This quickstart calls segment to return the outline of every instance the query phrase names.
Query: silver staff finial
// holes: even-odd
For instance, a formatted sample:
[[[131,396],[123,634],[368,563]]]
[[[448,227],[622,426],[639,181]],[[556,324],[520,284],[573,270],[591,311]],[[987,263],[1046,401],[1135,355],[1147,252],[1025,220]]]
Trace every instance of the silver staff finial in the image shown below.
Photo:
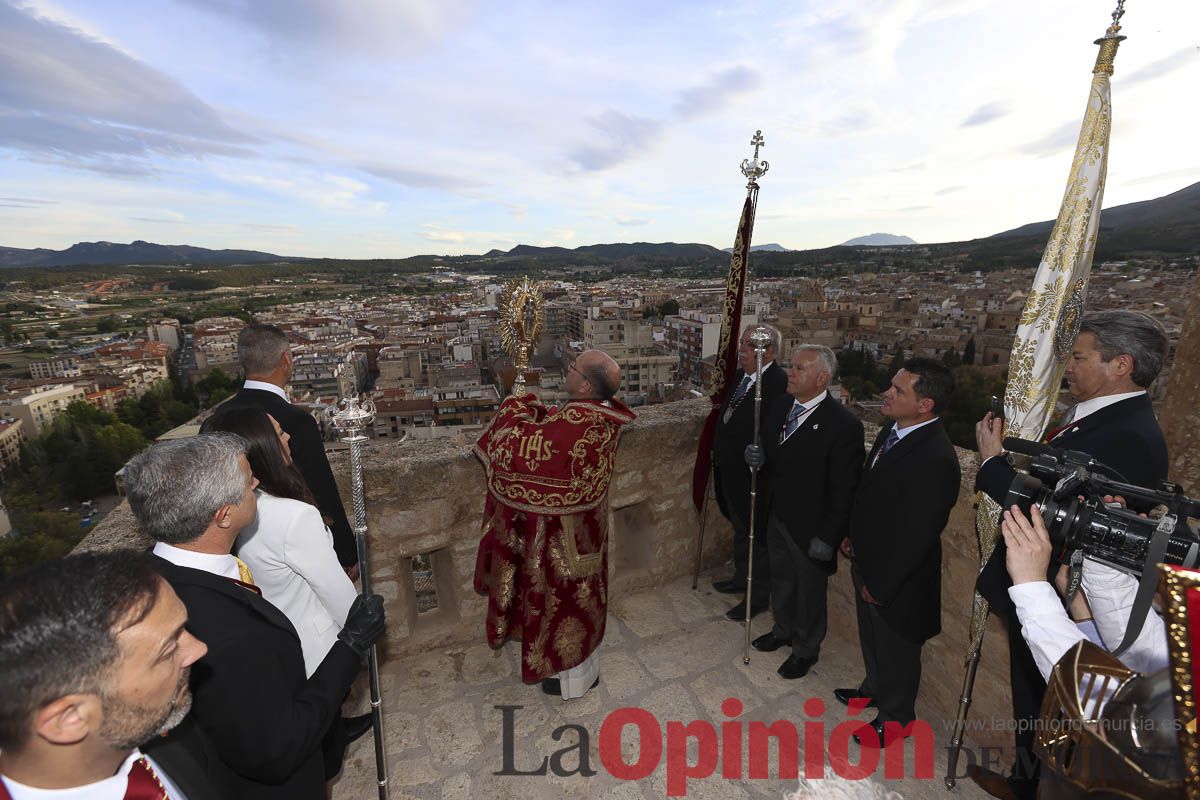
[[[759,162],[759,149],[766,146],[761,130],[757,130],[750,143],[754,148],[753,158],[741,161],[741,171],[749,180],[747,188],[757,187],[757,180],[769,170],[769,163],[764,160]]]
[[[326,408],[326,416],[330,423],[339,433],[352,435],[356,432],[369,427],[376,417],[376,410],[372,401],[353,394],[345,398],[341,398],[332,406]]]

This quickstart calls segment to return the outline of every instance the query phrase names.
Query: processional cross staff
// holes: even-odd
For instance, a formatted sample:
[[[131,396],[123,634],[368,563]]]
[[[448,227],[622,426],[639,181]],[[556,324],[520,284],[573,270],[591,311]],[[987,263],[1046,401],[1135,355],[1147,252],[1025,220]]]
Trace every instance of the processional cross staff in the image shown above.
[[[758,466],[750,465],[749,541],[745,601],[743,664],[749,664],[751,632],[753,570]],[[761,375],[763,356],[770,337],[766,329],[759,325],[749,337],[754,347],[756,363],[756,379],[754,385],[753,445],[757,450],[760,446],[760,430],[762,387]],[[752,159],[743,160],[740,166],[741,171],[748,180],[747,189],[749,195],[756,198],[758,189],[757,179],[769,170],[769,162],[759,160],[759,149],[766,145],[761,130],[757,130],[750,143],[755,147]],[[750,244],[748,234],[745,242],[747,267]]]
[[[361,594],[365,600],[372,594],[368,549],[362,454],[362,446],[368,439],[364,432],[374,422],[376,410],[372,401],[352,394],[326,410],[326,415],[333,427],[344,437],[340,440],[350,445],[352,492],[355,523],[354,530],[360,569]],[[372,643],[368,655],[368,667],[374,744],[377,772],[378,796],[380,800],[389,800],[388,763],[385,745],[384,726],[376,645]]]

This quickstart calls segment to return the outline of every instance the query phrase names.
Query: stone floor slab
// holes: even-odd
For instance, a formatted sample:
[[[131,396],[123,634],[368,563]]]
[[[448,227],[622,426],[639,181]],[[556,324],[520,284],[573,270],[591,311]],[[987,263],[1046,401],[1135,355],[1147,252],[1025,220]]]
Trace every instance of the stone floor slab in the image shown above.
[[[519,680],[517,642],[494,652],[482,642],[449,646],[383,665],[393,799],[415,797],[424,800],[548,800],[560,798],[599,798],[603,800],[666,800],[666,723],[710,721],[719,733],[721,722],[789,722],[798,728],[798,761],[803,770],[804,722],[821,722],[826,745],[833,729],[847,721],[846,709],[832,700],[832,689],[862,678],[857,636],[847,630],[826,640],[819,663],[803,680],[785,681],[775,673],[788,651],[767,654],[751,651],[751,664],[742,664],[743,629],[722,616],[731,599],[704,589],[714,576],[704,575],[700,591],[692,592],[689,577],[615,601],[601,658],[601,685],[581,699],[565,702]],[[600,760],[599,732],[606,717],[620,706],[645,709],[657,721],[661,758],[651,773],[638,782],[615,778]],[[798,790],[806,798],[827,797],[835,787],[832,770],[822,782],[779,778],[777,758],[767,779],[724,779],[719,773],[687,783],[689,800],[781,798]],[[942,784],[949,733],[937,721],[933,780],[911,778],[872,785],[879,797],[901,797],[907,800],[984,800],[984,795],[969,782],[961,782],[951,796]],[[351,746],[342,775],[334,785],[332,800],[362,800],[376,796],[373,745],[368,735]],[[566,724],[586,731],[588,760],[596,775],[503,775],[505,746],[510,749],[513,769],[534,770],[549,756],[577,742],[578,729],[564,729],[556,741],[552,734]],[[627,725],[620,740],[620,758],[628,765],[637,761],[642,745],[636,729]],[[731,721],[720,705],[729,696],[743,704],[742,714]],[[768,631],[772,624],[769,612],[752,621],[752,636]],[[503,712],[496,706],[512,706],[511,729],[506,735]],[[919,708],[935,708],[936,693],[923,694]],[[578,752],[563,757],[568,770],[578,765]],[[685,751],[695,763],[699,746],[692,740]],[[814,716],[805,702],[820,699]]]

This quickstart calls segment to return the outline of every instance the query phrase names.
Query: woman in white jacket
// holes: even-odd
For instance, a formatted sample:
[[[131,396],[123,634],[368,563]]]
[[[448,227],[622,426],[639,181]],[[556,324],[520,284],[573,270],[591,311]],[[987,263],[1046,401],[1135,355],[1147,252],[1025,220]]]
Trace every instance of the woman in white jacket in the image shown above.
[[[241,531],[233,552],[246,563],[264,598],[281,610],[290,619],[301,641],[307,676],[311,676],[333,645],[358,591],[339,563],[332,545],[332,537],[298,469],[291,462],[288,437],[274,418],[257,407],[223,408],[205,423],[205,431],[218,430],[236,433],[248,442],[247,460],[259,485],[257,493],[258,511],[256,521]]]
[[[311,677],[337,639],[358,591],[339,563],[332,544],[332,534],[320,514],[299,469],[292,464],[287,435],[274,418],[258,407],[224,407],[202,425],[201,432],[225,431],[237,434],[248,442],[247,458],[254,476],[259,480],[257,495],[258,511],[256,521],[242,530],[235,545],[235,554],[248,565],[253,582],[262,592],[263,597],[277,607],[290,620],[299,637],[307,676]],[[339,772],[347,745],[371,729],[371,714],[343,718],[329,729],[323,747],[327,780]]]

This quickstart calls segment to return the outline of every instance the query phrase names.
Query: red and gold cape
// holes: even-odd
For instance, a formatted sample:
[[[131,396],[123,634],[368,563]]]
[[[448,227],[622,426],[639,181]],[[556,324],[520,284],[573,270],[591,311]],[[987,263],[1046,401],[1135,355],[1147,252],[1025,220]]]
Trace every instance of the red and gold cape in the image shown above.
[[[532,682],[581,664],[603,639],[607,609],[607,494],[621,427],[635,417],[621,402],[573,401],[560,408],[544,406],[531,394],[507,398],[474,449],[485,468],[488,489],[475,575],[475,590],[488,594],[487,639],[496,648],[512,637],[522,641],[522,676]]]

